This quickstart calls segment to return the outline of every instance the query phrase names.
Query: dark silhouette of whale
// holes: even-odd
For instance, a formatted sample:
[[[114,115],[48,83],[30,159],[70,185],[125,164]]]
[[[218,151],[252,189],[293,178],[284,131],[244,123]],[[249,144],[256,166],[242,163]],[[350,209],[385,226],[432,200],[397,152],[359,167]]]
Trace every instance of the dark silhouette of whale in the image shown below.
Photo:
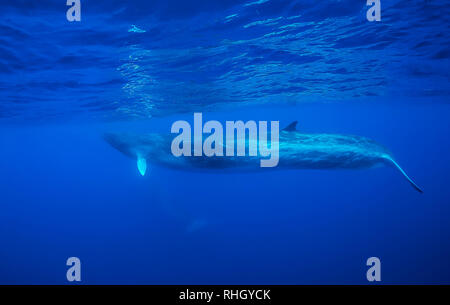
[[[387,165],[398,169],[415,190],[422,193],[422,191],[397,163],[393,158],[388,150],[373,140],[360,136],[333,134],[306,134],[296,130],[297,122],[293,122],[279,133],[279,162],[277,167],[271,168],[290,169],[356,169],[369,168],[380,165]],[[109,133],[104,135],[104,139],[112,146],[129,157],[135,159],[140,173],[144,175],[147,169],[147,163],[157,164],[167,167],[185,170],[202,170],[219,169],[224,171],[228,169],[244,171],[269,170],[259,166],[261,156],[214,156],[210,157],[204,156],[185,156],[175,157],[171,151],[171,137],[166,135],[152,133],[143,135],[127,134],[115,134]]]

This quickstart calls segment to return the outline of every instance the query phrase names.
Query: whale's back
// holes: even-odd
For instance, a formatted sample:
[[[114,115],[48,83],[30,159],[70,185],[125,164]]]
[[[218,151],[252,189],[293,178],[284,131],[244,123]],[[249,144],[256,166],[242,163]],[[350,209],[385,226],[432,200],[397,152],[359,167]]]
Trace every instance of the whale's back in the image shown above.
[[[371,167],[384,162],[384,157],[392,155],[385,147],[370,139],[363,137],[350,135],[330,134],[306,134],[298,132],[281,132],[280,137],[280,166],[295,166],[301,168],[364,168]]]

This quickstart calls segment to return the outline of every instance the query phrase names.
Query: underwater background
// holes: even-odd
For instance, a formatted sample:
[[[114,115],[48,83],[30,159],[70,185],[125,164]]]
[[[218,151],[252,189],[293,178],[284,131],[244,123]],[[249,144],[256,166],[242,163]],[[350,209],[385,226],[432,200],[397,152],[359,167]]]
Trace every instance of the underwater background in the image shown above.
[[[80,257],[84,284],[366,284],[367,258],[380,257],[382,284],[450,284],[450,87],[449,0],[381,0],[381,22],[368,22],[366,0],[327,0],[127,1],[81,1],[82,22],[68,22],[66,0],[0,1],[0,284],[66,284],[67,257]],[[177,171],[151,166],[145,178],[140,176],[135,162],[116,151],[102,139],[103,133],[113,131],[170,133],[171,124],[177,120],[192,120],[193,112],[203,112],[204,120],[279,120],[282,127],[298,119],[300,131],[353,134],[369,137],[389,148],[398,162],[425,192],[418,194],[394,168],[385,167],[362,170],[300,170],[245,173],[203,173]]]

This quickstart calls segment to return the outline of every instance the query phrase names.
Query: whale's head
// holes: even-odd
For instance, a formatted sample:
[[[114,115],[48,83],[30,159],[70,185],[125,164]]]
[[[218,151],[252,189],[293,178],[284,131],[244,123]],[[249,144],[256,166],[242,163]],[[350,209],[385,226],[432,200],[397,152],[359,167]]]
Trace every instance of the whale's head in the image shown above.
[[[147,171],[147,160],[153,160],[161,150],[163,143],[162,138],[156,134],[147,134],[143,135],[129,134],[109,133],[105,133],[102,138],[113,147],[127,156],[133,159],[137,160],[137,167],[141,175],[144,176]]]
[[[120,133],[105,133],[102,138],[113,147],[124,154],[134,159],[141,157],[146,158],[152,158],[156,155],[160,154],[165,151],[170,150],[170,141],[159,134],[152,133],[142,134]]]

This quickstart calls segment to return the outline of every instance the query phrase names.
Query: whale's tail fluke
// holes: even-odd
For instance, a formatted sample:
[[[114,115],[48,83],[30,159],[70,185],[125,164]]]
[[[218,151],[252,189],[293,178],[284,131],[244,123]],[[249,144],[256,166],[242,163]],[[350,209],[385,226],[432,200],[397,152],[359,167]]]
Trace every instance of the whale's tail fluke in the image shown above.
[[[408,181],[413,187],[416,190],[421,193],[423,193],[423,190],[413,181],[399,165],[398,163],[389,156],[385,156],[386,161],[387,160],[397,168]]]

